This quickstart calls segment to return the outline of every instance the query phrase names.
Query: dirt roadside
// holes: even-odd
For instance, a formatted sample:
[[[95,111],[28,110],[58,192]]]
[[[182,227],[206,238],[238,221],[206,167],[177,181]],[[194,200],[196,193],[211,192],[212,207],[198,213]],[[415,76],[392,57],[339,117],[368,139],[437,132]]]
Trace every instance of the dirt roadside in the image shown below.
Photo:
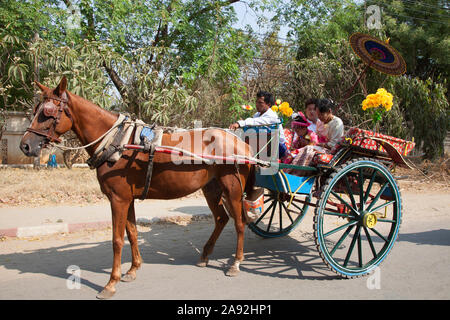
[[[62,169],[43,169],[39,170],[27,169],[0,169],[0,207],[39,207],[65,205],[75,205],[80,206],[107,203],[106,197],[102,194],[97,180],[95,171],[84,168]],[[397,168],[393,175],[400,179],[397,180],[402,192],[412,193],[429,194],[437,193],[450,194],[450,158],[445,158],[434,163],[424,162],[412,169]],[[194,198],[203,197],[202,192],[198,191],[187,198]]]

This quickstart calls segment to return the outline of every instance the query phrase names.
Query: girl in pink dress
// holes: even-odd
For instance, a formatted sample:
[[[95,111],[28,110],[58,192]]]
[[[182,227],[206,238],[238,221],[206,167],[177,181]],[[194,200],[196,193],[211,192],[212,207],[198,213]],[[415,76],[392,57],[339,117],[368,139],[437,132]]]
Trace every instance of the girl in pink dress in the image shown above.
[[[308,128],[312,124],[305,116],[301,111],[293,117],[293,121],[291,123],[291,127],[295,133],[293,142],[291,146],[290,153],[289,151],[282,161],[287,164],[291,163],[296,156],[299,152],[299,149],[303,148],[309,145],[315,145],[318,143],[318,139],[317,134]]]

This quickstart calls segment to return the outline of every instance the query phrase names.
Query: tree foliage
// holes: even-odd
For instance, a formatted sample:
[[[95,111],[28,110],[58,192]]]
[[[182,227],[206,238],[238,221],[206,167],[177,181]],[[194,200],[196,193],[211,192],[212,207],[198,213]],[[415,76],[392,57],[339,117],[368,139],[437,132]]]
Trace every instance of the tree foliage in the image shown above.
[[[10,108],[31,108],[34,89],[30,84],[32,80],[38,79],[49,85],[58,81],[63,74],[67,76],[71,90],[103,106],[131,113],[146,120],[162,124],[185,125],[198,105],[198,98],[209,96],[199,84],[206,83],[214,84],[214,94],[221,96],[220,102],[226,106],[209,105],[209,101],[202,102],[202,106],[214,108],[232,108],[240,102],[245,91],[240,82],[240,64],[252,55],[252,47],[247,44],[247,35],[231,27],[235,14],[230,5],[238,0],[208,1],[193,0],[187,1],[167,0],[163,1],[81,0],[47,1],[31,0],[26,2],[12,1],[0,11],[0,25],[4,27],[1,34],[2,45],[0,89],[5,93],[2,106]],[[32,42],[32,36],[40,34],[40,40]]]
[[[403,54],[408,67],[408,74],[415,77],[425,80],[429,78],[441,82],[444,78],[448,78],[450,67],[450,6],[448,1],[436,0],[419,1],[405,0],[370,0],[367,5],[374,4],[379,6],[382,10],[382,27],[381,34],[384,34],[391,39],[391,44]]]
[[[364,2],[348,1],[291,0],[284,3],[279,10],[279,16],[291,26],[296,39],[297,53],[296,59],[291,65],[291,92],[297,92],[293,99],[300,108],[308,97],[328,97],[339,103],[365,66],[349,47],[348,38],[354,32],[368,33],[384,40],[390,38],[390,43],[400,52],[407,62],[407,75],[400,77],[388,76],[370,69],[357,85],[349,99],[343,104],[338,113],[347,125],[358,126],[371,129],[371,114],[361,109],[361,102],[367,94],[376,92],[378,88],[384,87],[394,95],[394,107],[385,116],[380,130],[387,134],[410,139],[414,137],[428,158],[434,158],[443,154],[443,143],[449,126],[447,88],[448,66],[450,47],[448,2],[436,0],[423,2],[382,0]],[[382,30],[368,30],[365,23],[365,7],[371,4],[378,4],[382,9]]]
[[[410,140],[413,136],[430,159],[442,154],[444,137],[449,126],[448,109],[448,77],[450,49],[448,1],[438,0],[415,1],[407,0],[334,1],[330,0],[245,0],[249,8],[258,13],[258,23],[271,29],[263,38],[250,30],[235,29],[236,14],[232,5],[240,0],[26,0],[3,1],[0,10],[0,127],[5,109],[26,110],[33,106],[36,91],[31,81],[38,80],[49,86],[56,85],[64,74],[69,81],[69,89],[103,107],[132,114],[146,121],[172,126],[191,127],[194,119],[201,119],[205,126],[227,126],[236,119],[248,116],[240,105],[254,102],[256,91],[261,89],[273,92],[276,97],[288,102],[297,110],[302,109],[305,100],[311,97],[327,97],[339,102],[365,66],[349,47],[348,38],[354,32],[368,33],[384,40],[390,38],[390,42],[403,56],[407,63],[407,75],[395,78],[371,70],[361,79],[350,97],[337,112],[346,124],[370,129],[370,114],[361,110],[361,101],[382,86],[394,95],[394,107],[385,115],[380,131]],[[367,30],[365,9],[372,4],[382,8],[382,30]],[[289,42],[281,41],[278,33],[282,25],[290,26]],[[265,15],[269,11],[275,15]]]

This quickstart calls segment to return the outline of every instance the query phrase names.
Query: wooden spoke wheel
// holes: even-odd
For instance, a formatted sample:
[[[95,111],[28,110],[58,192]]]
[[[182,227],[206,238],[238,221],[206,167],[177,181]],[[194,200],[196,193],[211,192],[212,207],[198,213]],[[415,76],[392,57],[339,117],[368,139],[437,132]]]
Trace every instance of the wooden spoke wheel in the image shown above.
[[[361,276],[368,274],[384,260],[392,248],[398,234],[401,221],[401,198],[399,189],[394,178],[386,167],[378,161],[368,158],[352,160],[336,168],[336,172],[330,175],[319,198],[314,217],[314,235],[317,248],[324,262],[335,272],[346,278]]]
[[[284,236],[290,233],[301,221],[304,217],[309,207],[310,197],[309,195],[296,194],[292,196],[288,193],[281,192],[265,189],[264,198],[264,210],[260,217],[252,223],[249,224],[249,228],[258,235],[265,238],[271,238]]]

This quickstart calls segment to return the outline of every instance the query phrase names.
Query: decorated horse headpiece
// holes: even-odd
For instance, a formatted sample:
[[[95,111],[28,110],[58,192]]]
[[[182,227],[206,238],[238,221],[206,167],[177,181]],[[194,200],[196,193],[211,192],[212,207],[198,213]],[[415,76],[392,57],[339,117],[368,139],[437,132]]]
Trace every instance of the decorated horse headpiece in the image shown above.
[[[55,134],[55,130],[61,118],[62,112],[64,112],[72,121],[72,117],[67,104],[68,104],[67,96],[65,92],[61,98],[54,96],[48,96],[44,94],[42,98],[42,102],[36,105],[33,111],[34,117],[39,116],[40,112],[47,118],[53,118],[53,121],[50,126],[47,130],[40,130],[31,128],[27,128],[27,131],[34,133],[38,135],[43,136],[51,142],[56,142],[60,143],[61,141]],[[53,101],[60,101],[57,105]]]

